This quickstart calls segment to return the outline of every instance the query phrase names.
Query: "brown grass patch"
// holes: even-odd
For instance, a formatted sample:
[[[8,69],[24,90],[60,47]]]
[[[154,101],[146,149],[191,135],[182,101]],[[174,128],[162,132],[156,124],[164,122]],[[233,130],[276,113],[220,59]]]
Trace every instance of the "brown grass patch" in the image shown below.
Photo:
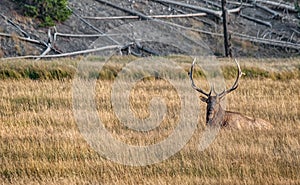
[[[27,79],[13,80],[9,79],[0,81],[0,183],[27,184],[168,184],[300,184],[300,129],[299,110],[300,79],[279,80],[255,78],[249,79],[243,78],[240,82],[239,88],[228,96],[228,109],[268,120],[274,125],[275,129],[268,131],[234,131],[222,130],[209,148],[203,151],[198,150],[199,141],[204,129],[204,117],[205,105],[201,103],[201,112],[196,112],[200,119],[198,128],[190,141],[181,151],[165,161],[160,163],[143,167],[136,167],[124,166],[104,159],[88,145],[78,130],[72,111],[72,80],[39,80],[35,81]],[[98,81],[96,89],[100,92],[96,96],[99,115],[103,117],[105,125],[119,140],[133,144],[150,144],[164,139],[171,133],[177,121],[176,114],[180,108],[178,96],[171,85],[161,80],[149,80],[138,82],[131,94],[132,108],[139,117],[146,117],[149,113],[147,109],[150,99],[158,95],[165,98],[168,110],[165,122],[156,129],[146,133],[139,133],[128,130],[118,121],[113,113],[109,99],[111,80]],[[197,83],[205,82],[204,79],[197,78]],[[225,82],[231,84],[234,79],[230,79]]]

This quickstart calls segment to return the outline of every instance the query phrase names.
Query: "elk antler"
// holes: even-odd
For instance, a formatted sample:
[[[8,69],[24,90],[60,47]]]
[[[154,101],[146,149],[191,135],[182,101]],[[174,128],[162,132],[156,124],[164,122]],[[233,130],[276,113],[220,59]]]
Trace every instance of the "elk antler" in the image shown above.
[[[233,85],[230,89],[226,90],[226,89],[221,93],[218,95],[221,97],[223,97],[234,90],[238,87],[238,82],[243,73],[242,72],[239,64],[235,58],[235,62],[238,68],[238,72],[237,77]]]
[[[192,64],[189,74],[190,79],[192,84],[191,84],[193,89],[194,89],[199,92],[208,97],[211,95],[211,91],[208,93],[210,94],[208,94],[201,89],[197,87],[196,86],[193,79],[193,72],[196,59],[197,58],[195,58]]]

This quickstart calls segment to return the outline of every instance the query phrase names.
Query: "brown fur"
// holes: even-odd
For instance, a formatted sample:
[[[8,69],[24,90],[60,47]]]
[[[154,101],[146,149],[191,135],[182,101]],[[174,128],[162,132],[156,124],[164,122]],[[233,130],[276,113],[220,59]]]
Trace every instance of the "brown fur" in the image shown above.
[[[207,126],[220,126],[221,128],[244,129],[271,129],[274,127],[270,123],[262,119],[258,118],[254,118],[237,113],[224,110],[221,105],[221,102],[227,94],[237,89],[239,80],[243,74],[237,60],[235,60],[236,66],[237,64],[238,70],[237,77],[232,87],[231,88],[220,93],[216,93],[213,85],[209,93],[204,92],[201,88],[197,88],[193,80],[193,71],[196,59],[194,60],[191,67],[189,74],[192,84],[192,88],[193,88],[204,96],[200,99],[207,104],[206,118],[206,122]],[[216,95],[212,96],[212,90]]]
[[[221,128],[238,129],[238,130],[247,129],[259,129],[257,130],[266,129],[272,129],[273,127],[270,123],[262,119],[258,118],[254,118],[247,116],[241,114],[236,112],[226,111],[222,108],[221,103],[223,97],[219,97],[218,95],[214,96],[209,96],[208,98],[202,97],[201,96],[201,100],[207,104],[206,118],[206,122],[207,126],[221,126]]]
[[[272,124],[262,119],[258,118],[254,118],[247,116],[245,116],[239,113],[229,111],[225,111],[225,115],[223,120],[221,124],[221,127],[233,129],[239,129],[237,130],[244,129],[256,129],[260,130],[265,129],[273,129],[273,128]]]

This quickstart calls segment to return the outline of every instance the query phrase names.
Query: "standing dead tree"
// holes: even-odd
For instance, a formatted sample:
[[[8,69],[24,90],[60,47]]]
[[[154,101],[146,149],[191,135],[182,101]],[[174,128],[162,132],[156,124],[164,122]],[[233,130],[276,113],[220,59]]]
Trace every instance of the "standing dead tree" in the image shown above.
[[[232,54],[230,46],[231,45],[230,43],[228,29],[227,24],[228,26],[228,14],[226,6],[226,0],[222,0],[222,10],[223,26],[224,40],[225,56],[228,57],[232,57]]]

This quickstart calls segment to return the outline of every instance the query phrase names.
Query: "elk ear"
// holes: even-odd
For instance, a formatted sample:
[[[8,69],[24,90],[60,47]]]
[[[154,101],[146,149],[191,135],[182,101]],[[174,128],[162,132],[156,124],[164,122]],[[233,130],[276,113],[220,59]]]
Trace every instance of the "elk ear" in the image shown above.
[[[207,98],[202,96],[200,96],[201,101],[206,102],[207,102]]]

